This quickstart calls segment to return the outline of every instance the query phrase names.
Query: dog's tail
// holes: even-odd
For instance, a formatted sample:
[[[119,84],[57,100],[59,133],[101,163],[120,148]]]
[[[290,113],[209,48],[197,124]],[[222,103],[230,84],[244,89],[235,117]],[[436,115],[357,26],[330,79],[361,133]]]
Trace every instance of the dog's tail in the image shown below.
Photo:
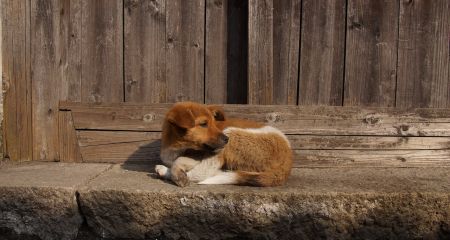
[[[273,186],[277,186],[281,185],[285,183],[289,174],[276,173],[272,172],[257,172],[239,171],[231,172],[222,172],[212,177],[208,178],[198,184],[229,184],[250,186],[267,187]]]

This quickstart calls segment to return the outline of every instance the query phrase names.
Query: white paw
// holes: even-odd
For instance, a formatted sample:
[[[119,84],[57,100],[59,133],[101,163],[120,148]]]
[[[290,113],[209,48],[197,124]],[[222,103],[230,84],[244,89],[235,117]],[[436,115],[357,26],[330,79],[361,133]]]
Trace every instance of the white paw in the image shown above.
[[[168,172],[168,168],[166,166],[162,165],[156,165],[155,168],[155,172],[159,174],[158,175],[161,177],[164,177],[167,173]]]
[[[223,131],[223,134],[227,136],[229,136],[229,134],[233,131],[237,129],[234,127],[227,127],[229,128],[225,128]]]

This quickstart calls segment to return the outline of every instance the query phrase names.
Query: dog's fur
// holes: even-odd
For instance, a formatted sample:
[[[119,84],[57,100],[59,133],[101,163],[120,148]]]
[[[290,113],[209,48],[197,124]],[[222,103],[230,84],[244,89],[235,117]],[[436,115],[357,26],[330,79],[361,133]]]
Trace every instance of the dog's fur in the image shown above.
[[[226,119],[223,109],[217,106],[207,106],[191,102],[176,103],[168,112],[164,121],[162,137],[161,158],[164,164],[171,169],[159,164],[155,169],[160,176],[170,179],[180,186],[186,186],[190,181],[202,184],[232,184],[258,186],[276,186],[284,184],[290,173],[292,165],[292,153],[289,142],[283,133],[275,128],[251,121],[240,119]]]

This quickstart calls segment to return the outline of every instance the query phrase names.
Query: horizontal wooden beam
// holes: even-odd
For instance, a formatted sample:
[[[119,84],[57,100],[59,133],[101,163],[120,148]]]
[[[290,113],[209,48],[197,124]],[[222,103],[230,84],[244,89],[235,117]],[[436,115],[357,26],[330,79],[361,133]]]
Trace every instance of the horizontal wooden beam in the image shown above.
[[[295,166],[299,167],[304,166],[345,166],[350,164],[364,166],[417,166],[443,164],[450,164],[450,138],[446,137],[389,137],[367,136],[322,136],[300,135],[287,135],[294,152]],[[160,132],[109,131],[92,131],[78,130],[77,134],[84,162],[108,162],[119,163],[123,162],[134,163],[141,162],[154,163],[159,162]]]
[[[256,120],[279,128],[286,133],[293,150],[295,167],[362,167],[397,167],[450,166],[450,109],[410,109],[341,107],[321,107],[233,105],[223,105],[228,117],[236,117]],[[60,111],[71,111],[81,154],[84,162],[135,163],[160,163],[159,157],[162,120],[172,104],[95,104],[61,103]]]
[[[235,117],[256,120],[277,127],[287,134],[332,135],[379,136],[450,136],[450,109],[413,109],[409,110],[389,108],[328,107],[320,106],[314,107],[286,106],[227,105],[223,105],[228,117]],[[134,104],[110,104],[106,105],[92,104],[76,104],[62,103],[60,110],[71,110],[74,120],[75,128],[79,130],[110,130],[133,131],[160,131],[165,113],[171,105],[165,104],[140,105]]]

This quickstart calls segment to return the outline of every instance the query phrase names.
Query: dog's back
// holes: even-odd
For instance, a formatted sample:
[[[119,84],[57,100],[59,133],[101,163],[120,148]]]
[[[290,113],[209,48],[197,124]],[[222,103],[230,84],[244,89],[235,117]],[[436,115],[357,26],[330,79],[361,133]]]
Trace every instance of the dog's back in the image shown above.
[[[222,161],[224,170],[232,171],[204,181],[200,183],[207,184],[233,184],[259,186],[276,186],[284,184],[290,174],[292,166],[292,153],[289,142],[283,133],[277,129],[269,126],[265,126],[260,128],[238,128],[232,127],[224,129],[224,133],[229,137],[229,141],[218,157]]]

